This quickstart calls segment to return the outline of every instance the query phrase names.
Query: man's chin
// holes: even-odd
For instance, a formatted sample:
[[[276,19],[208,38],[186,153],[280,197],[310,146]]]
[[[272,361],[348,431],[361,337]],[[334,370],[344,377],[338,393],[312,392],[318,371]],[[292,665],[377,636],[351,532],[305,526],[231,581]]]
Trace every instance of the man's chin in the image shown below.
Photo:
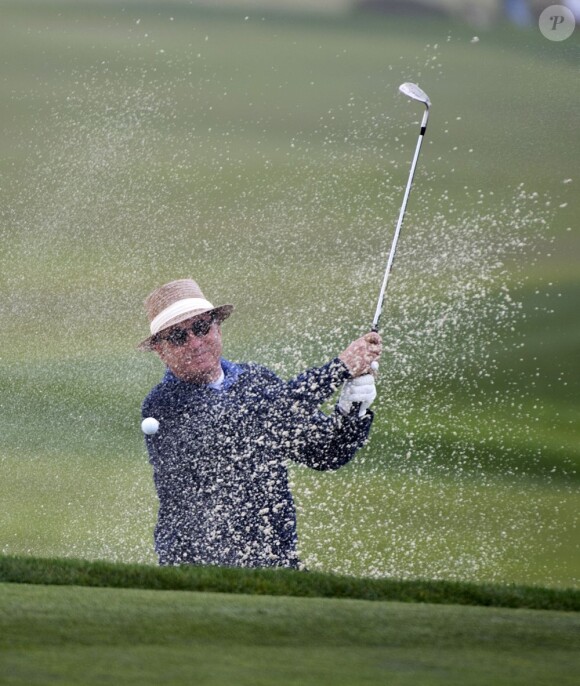
[[[173,372],[174,374],[184,381],[200,384],[205,384],[210,383],[218,378],[220,374],[221,368],[213,366],[206,368],[192,370],[188,369],[184,370],[180,373]]]

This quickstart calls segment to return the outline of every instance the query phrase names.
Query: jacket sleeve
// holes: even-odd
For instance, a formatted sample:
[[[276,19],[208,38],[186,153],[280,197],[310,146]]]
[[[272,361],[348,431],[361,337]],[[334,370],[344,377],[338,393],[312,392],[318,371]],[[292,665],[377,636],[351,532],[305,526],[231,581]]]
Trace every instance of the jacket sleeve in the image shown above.
[[[355,413],[345,416],[336,409],[329,417],[318,411],[306,417],[297,414],[287,422],[285,433],[284,448],[285,456],[294,461],[320,471],[335,470],[348,463],[367,440],[374,415],[369,410],[361,419]]]
[[[320,407],[350,376],[348,369],[340,359],[336,358],[324,366],[308,370],[286,384],[286,388],[282,393],[278,407],[280,411],[276,421],[279,444],[284,456],[296,462],[320,471],[337,469],[350,461],[367,440],[374,415],[370,410],[360,419],[355,411],[345,416],[335,407],[332,414],[327,415],[320,411]]]
[[[145,435],[145,442],[150,462],[153,468],[154,481],[160,498],[165,502],[175,498],[179,498],[181,494],[183,464],[179,457],[185,454],[187,434],[180,425],[181,416],[176,416],[171,404],[158,387],[145,399],[141,409],[142,418],[150,416],[154,417],[159,421],[160,425],[158,432],[153,435]]]
[[[321,367],[312,368],[304,372],[287,382],[287,387],[290,392],[299,402],[309,405],[313,408],[318,408],[338,390],[351,375],[346,365],[337,357]]]

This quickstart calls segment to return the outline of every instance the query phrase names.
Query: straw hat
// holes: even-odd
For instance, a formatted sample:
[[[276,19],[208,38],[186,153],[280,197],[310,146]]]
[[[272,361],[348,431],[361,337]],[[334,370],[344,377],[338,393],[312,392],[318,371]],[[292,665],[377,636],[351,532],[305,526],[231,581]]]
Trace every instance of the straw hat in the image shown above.
[[[142,350],[150,350],[153,337],[162,331],[191,318],[209,312],[215,313],[218,321],[222,322],[228,317],[234,309],[233,305],[228,304],[215,307],[206,299],[197,283],[191,279],[180,279],[165,284],[153,291],[145,300],[145,307],[150,323],[150,336],[137,346]]]

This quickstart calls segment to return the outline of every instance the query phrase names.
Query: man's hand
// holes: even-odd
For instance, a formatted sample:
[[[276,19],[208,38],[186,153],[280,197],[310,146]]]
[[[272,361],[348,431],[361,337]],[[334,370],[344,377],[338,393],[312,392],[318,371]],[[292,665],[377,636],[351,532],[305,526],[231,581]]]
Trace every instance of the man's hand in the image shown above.
[[[338,357],[345,363],[353,377],[357,377],[370,372],[372,363],[380,358],[382,347],[382,343],[380,335],[375,332],[370,332],[351,343]]]
[[[370,406],[376,397],[376,390],[373,374],[366,374],[345,382],[339,399],[338,406],[341,412],[346,415],[350,413],[354,404],[359,404],[360,406],[358,413],[358,417],[363,417]]]

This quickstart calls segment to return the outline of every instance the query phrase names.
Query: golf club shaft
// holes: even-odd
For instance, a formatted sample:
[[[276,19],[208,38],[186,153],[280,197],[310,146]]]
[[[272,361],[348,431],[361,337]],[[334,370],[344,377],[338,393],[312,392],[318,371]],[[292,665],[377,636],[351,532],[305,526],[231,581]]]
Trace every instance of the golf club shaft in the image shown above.
[[[394,259],[398,241],[414,176],[416,167],[428,121],[429,113],[429,107],[427,107],[423,116],[421,124],[421,128],[414,155],[408,180],[391,247],[375,313],[372,324],[371,331],[378,332],[379,328],[379,322],[383,307],[389,277]]]

